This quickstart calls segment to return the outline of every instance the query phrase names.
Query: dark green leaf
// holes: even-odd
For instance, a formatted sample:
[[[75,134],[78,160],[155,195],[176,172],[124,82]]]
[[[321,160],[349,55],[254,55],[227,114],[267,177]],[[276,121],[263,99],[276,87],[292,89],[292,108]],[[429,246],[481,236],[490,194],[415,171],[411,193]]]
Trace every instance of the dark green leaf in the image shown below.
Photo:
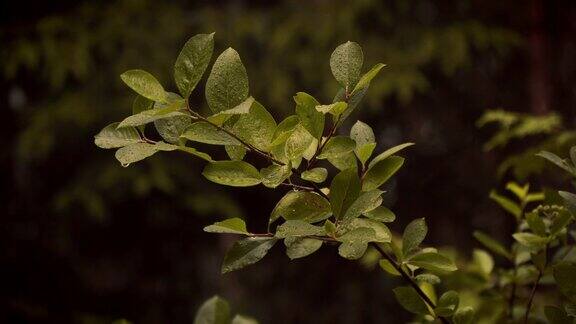
[[[379,72],[385,65],[381,63],[378,63],[370,70],[362,76],[352,92],[352,94],[355,94],[359,92],[368,88],[372,80]]]
[[[376,189],[382,185],[392,176],[400,169],[404,162],[404,158],[397,156],[391,156],[386,159],[381,161],[370,167],[363,178],[362,183],[363,183],[362,190],[365,191]]]
[[[273,238],[247,238],[235,242],[231,249],[227,253],[224,259],[221,271],[223,274],[240,269],[244,267],[255,263],[261,260],[268,252],[271,247],[276,243],[277,239]]]
[[[348,169],[343,171],[342,171],[333,178],[330,188],[330,202],[333,214],[337,219],[341,218],[352,204],[358,197],[360,192],[360,181],[355,169]]]
[[[423,241],[426,236],[428,229],[424,218],[420,218],[414,220],[407,225],[404,231],[402,238],[402,250],[404,255],[408,255],[412,251],[416,249]]]
[[[232,128],[232,132],[245,141],[259,149],[268,152],[270,148],[270,143],[272,142],[272,138],[277,126],[275,121],[271,114],[258,102],[254,101],[248,113],[240,115],[239,119],[234,124]]]
[[[562,159],[556,155],[552,153],[546,151],[542,151],[537,154],[536,155],[546,159],[547,160],[559,167],[570,173],[575,173],[574,168],[567,163],[566,160]]]
[[[386,259],[382,259],[380,260],[379,261],[379,266],[385,271],[390,274],[395,276],[399,276],[401,275],[392,264],[391,262]]]
[[[493,252],[502,256],[506,257],[507,259],[511,259],[512,257],[510,253],[503,245],[486,234],[480,231],[475,231],[473,234],[474,237],[487,248]]]
[[[447,291],[440,297],[438,301],[437,306],[434,311],[436,315],[442,316],[444,317],[448,317],[452,316],[458,307],[459,303],[459,294],[455,291]]]
[[[374,158],[369,164],[369,168],[373,167],[375,164],[383,160],[384,160],[400,151],[415,144],[413,143],[405,143],[393,147],[381,153]]]
[[[458,309],[455,313],[452,318],[454,324],[471,324],[475,322],[475,313],[473,308],[469,307],[463,307]]]
[[[262,178],[262,184],[267,187],[271,188],[275,188],[285,181],[285,180],[289,178],[291,174],[291,169],[290,164],[283,165],[283,166],[275,164],[268,167],[264,168],[260,170],[260,174]]]
[[[560,262],[553,267],[553,274],[557,285],[560,290],[571,302],[576,303],[576,263],[568,262]]]
[[[201,121],[192,124],[187,129],[181,136],[181,137],[186,139],[192,141],[209,144],[218,145],[241,145],[240,142],[222,130],[221,130],[207,122]]]
[[[570,318],[564,310],[558,307],[554,306],[545,306],[544,308],[544,312],[548,321],[552,324],[560,324],[573,323],[573,319]]]
[[[376,145],[375,137],[372,128],[368,125],[358,120],[352,127],[350,132],[350,136],[356,143],[356,147],[354,151],[356,155],[363,165],[364,165],[371,155]]]
[[[404,308],[412,313],[424,315],[430,313],[425,303],[415,290],[411,287],[396,287],[393,291],[397,300],[401,305]]]
[[[344,224],[361,215],[376,208],[380,205],[382,201],[381,196],[384,192],[380,190],[377,189],[363,192],[362,192],[354,202],[350,206],[343,215],[342,220]]]

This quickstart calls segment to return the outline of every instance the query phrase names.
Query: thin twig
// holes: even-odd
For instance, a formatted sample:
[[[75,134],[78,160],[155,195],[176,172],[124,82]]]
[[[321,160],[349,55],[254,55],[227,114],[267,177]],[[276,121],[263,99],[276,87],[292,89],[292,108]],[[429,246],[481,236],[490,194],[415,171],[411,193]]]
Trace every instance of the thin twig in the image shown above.
[[[424,301],[425,303],[433,309],[435,309],[436,305],[422,290],[408,273],[406,273],[402,267],[383,249],[376,243],[372,242],[369,244],[374,247],[384,258],[390,262],[390,263],[412,287]],[[449,324],[450,322],[445,317],[439,316],[438,317],[442,323]]]
[[[284,182],[279,185],[291,187],[295,189],[299,189],[307,191],[314,191],[316,190],[312,187],[309,187],[295,184],[291,183]]]
[[[332,243],[338,242],[337,240],[331,237],[326,236],[312,235],[307,235],[305,236],[301,236],[298,238],[307,238],[319,240]],[[274,233],[248,233],[247,236],[252,237],[267,237],[271,238],[275,237]]]
[[[535,294],[539,283],[543,274],[541,270],[539,270],[538,276],[532,288],[529,299],[527,304],[525,313],[524,322],[526,324],[528,323],[529,315],[532,305]]]

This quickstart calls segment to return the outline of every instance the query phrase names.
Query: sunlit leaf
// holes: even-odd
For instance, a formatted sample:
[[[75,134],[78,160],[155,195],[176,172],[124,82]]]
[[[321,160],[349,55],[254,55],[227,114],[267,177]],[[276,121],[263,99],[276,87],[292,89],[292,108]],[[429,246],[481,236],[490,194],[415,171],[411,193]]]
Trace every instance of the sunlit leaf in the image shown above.
[[[383,160],[384,160],[400,151],[415,144],[413,143],[405,143],[393,147],[381,153],[371,160],[369,164],[369,168],[373,167],[375,164]]]
[[[245,187],[260,184],[261,178],[259,171],[251,165],[243,161],[215,161],[206,165],[202,173],[208,180],[219,184],[238,187]]]
[[[396,218],[395,214],[389,209],[383,206],[379,206],[374,209],[370,211],[363,213],[365,216],[369,218],[377,221],[389,223],[394,221]]]
[[[357,43],[349,41],[338,46],[333,52],[330,59],[330,67],[335,78],[342,86],[351,90],[359,80],[364,58],[361,47]]]
[[[136,128],[131,127],[127,127],[118,129],[117,127],[120,123],[114,123],[107,126],[101,130],[98,134],[94,136],[94,142],[96,146],[107,149],[110,148],[117,148],[141,142],[140,136]]]
[[[204,230],[205,232],[216,233],[222,233],[243,234],[247,234],[246,224],[242,219],[238,218],[230,218],[232,219],[227,219],[223,221],[214,223],[215,224],[205,227]]]
[[[212,56],[214,44],[214,33],[210,34],[199,34],[192,37],[186,42],[176,60],[174,67],[174,76],[175,82],[181,94],[184,98],[188,98],[195,87],[201,78],[207,67]]]
[[[414,220],[407,225],[404,231],[402,238],[402,250],[404,255],[408,255],[412,251],[416,249],[423,241],[427,234],[428,230],[426,223],[424,218],[420,218]]]
[[[216,59],[206,83],[206,87],[205,91],[206,99],[211,110],[215,113],[233,108],[240,104],[248,97],[249,89],[248,77],[244,66],[237,52],[233,48],[228,48]]]
[[[302,172],[301,177],[304,180],[313,182],[317,183],[321,183],[325,181],[327,177],[328,173],[327,169],[318,167],[320,168],[315,168]]]
[[[287,220],[302,220],[311,223],[317,222],[328,218],[331,214],[330,204],[326,199],[316,193],[305,191],[290,191],[277,203],[271,215],[270,222],[282,217]]]
[[[356,85],[352,92],[352,94],[358,93],[360,91],[367,88],[370,84],[373,78],[377,76],[377,75],[380,71],[385,65],[381,63],[379,63],[374,66],[366,73],[361,77],[359,81]]]
[[[354,141],[350,137],[342,136],[336,136],[329,139],[327,143],[324,146],[321,153],[318,156],[319,159],[324,159],[332,157],[338,157],[353,151],[356,145]]]
[[[457,270],[457,268],[453,262],[448,258],[442,255],[437,253],[430,252],[428,253],[420,253],[413,256],[407,261],[410,264],[430,271],[445,272],[449,272]]]
[[[130,70],[125,72],[120,76],[123,81],[127,85],[137,93],[142,96],[151,100],[159,102],[166,102],[166,93],[162,86],[154,76],[147,72],[142,70]]]
[[[194,320],[194,324],[228,324],[230,320],[230,312],[228,302],[218,296],[215,296],[203,303],[197,312]]]
[[[296,113],[299,118],[301,123],[308,132],[317,139],[321,139],[324,128],[324,115],[316,110],[316,106],[320,104],[318,102],[315,98],[308,94],[303,92],[298,92],[294,98],[296,105]]]
[[[275,237],[279,238],[296,237],[306,236],[323,235],[324,231],[323,227],[319,226],[312,225],[307,222],[300,220],[288,220],[279,226],[276,230]]]
[[[298,237],[290,237],[283,240],[287,248],[286,251],[287,256],[291,259],[295,259],[304,257],[309,255],[317,251],[321,247],[323,242],[320,240],[308,238]]]
[[[391,156],[386,159],[381,161],[370,167],[364,176],[362,182],[362,190],[365,191],[376,189],[382,185],[399,170],[402,166],[404,162],[404,158],[397,156]]]

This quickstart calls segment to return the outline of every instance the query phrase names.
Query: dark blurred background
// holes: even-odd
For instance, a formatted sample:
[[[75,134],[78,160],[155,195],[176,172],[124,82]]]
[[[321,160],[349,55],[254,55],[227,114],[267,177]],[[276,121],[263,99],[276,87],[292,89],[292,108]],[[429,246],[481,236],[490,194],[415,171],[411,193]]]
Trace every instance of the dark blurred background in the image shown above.
[[[352,119],[361,119],[377,129],[378,151],[405,141],[418,143],[404,154],[409,161],[389,186],[386,203],[399,215],[391,229],[399,232],[412,218],[426,217],[431,228],[428,243],[457,246],[463,252],[477,245],[470,234],[479,227],[506,241],[513,222],[487,198],[488,192],[512,178],[541,185],[533,173],[521,177],[509,171],[496,173],[501,162],[540,141],[574,129],[576,100],[576,3],[572,1],[401,0],[219,1],[42,1],[20,0],[0,3],[0,105],[2,109],[0,164],[2,171],[0,246],[0,323],[108,323],[120,317],[136,323],[190,323],[200,302],[216,293],[230,300],[235,311],[252,315],[264,323],[399,323],[411,318],[395,303],[389,288],[398,284],[378,270],[339,258],[334,248],[326,247],[313,256],[290,262],[279,245],[261,263],[224,277],[218,273],[221,259],[234,238],[204,233],[202,227],[228,217],[245,217],[252,231],[263,231],[269,214],[280,194],[263,188],[236,189],[216,186],[200,176],[202,162],[184,155],[165,153],[123,169],[110,152],[95,147],[93,137],[103,126],[129,115],[133,95],[117,76],[127,69],[142,68],[155,74],[168,89],[174,89],[171,73],[174,59],[189,36],[216,31],[216,55],[228,46],[237,49],[247,67],[252,95],[280,119],[294,109],[292,97],[297,91],[307,91],[326,104],[338,89],[327,62],[334,47],[350,39],[364,48],[366,68],[380,61],[387,64]],[[497,129],[475,127],[476,120],[488,109],[496,108],[539,116],[554,114],[562,121],[549,132],[526,139],[515,139],[505,146],[488,152],[482,148]],[[203,81],[193,96],[202,104]]]

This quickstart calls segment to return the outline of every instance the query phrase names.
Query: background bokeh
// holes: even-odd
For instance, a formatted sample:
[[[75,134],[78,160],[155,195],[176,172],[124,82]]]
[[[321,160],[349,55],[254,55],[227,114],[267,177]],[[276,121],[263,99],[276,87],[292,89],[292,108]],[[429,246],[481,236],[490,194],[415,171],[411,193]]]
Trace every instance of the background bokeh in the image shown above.
[[[397,283],[376,269],[339,258],[334,248],[324,248],[314,256],[291,262],[278,247],[260,263],[237,273],[219,275],[220,261],[234,238],[204,233],[202,227],[228,217],[244,217],[253,231],[264,230],[268,216],[280,194],[261,188],[238,189],[215,186],[200,175],[202,161],[178,154],[161,154],[123,169],[110,152],[96,148],[92,138],[103,126],[129,115],[133,95],[117,76],[127,69],[142,68],[155,74],[168,89],[175,89],[171,74],[173,62],[187,38],[197,33],[216,32],[216,54],[229,46],[237,49],[248,69],[251,93],[281,120],[295,108],[292,97],[298,90],[310,93],[328,103],[338,88],[327,63],[331,52],[339,44],[352,39],[363,46],[366,67],[380,61],[388,65],[371,86],[363,104],[354,115],[377,129],[378,151],[402,142],[417,142],[405,155],[409,161],[389,185],[386,203],[400,216],[391,229],[399,231],[413,218],[426,217],[431,228],[429,241],[439,245],[454,245],[463,252],[476,245],[470,233],[479,227],[506,241],[513,224],[487,197],[491,188],[501,188],[506,179],[532,180],[534,186],[546,185],[529,173],[497,172],[501,162],[548,138],[574,129],[576,100],[576,8],[574,1],[399,0],[227,1],[43,1],[21,0],[0,3],[0,80],[2,193],[0,197],[0,323],[108,323],[121,317],[136,323],[189,323],[202,300],[217,294],[229,299],[235,311],[252,315],[264,323],[398,323],[411,318],[394,301],[389,288]],[[488,127],[479,130],[475,123],[486,110],[498,108],[540,116],[555,113],[559,120],[549,132],[525,139],[512,139],[508,145],[489,151],[482,149],[495,130]],[[192,99],[204,110],[202,81]]]

